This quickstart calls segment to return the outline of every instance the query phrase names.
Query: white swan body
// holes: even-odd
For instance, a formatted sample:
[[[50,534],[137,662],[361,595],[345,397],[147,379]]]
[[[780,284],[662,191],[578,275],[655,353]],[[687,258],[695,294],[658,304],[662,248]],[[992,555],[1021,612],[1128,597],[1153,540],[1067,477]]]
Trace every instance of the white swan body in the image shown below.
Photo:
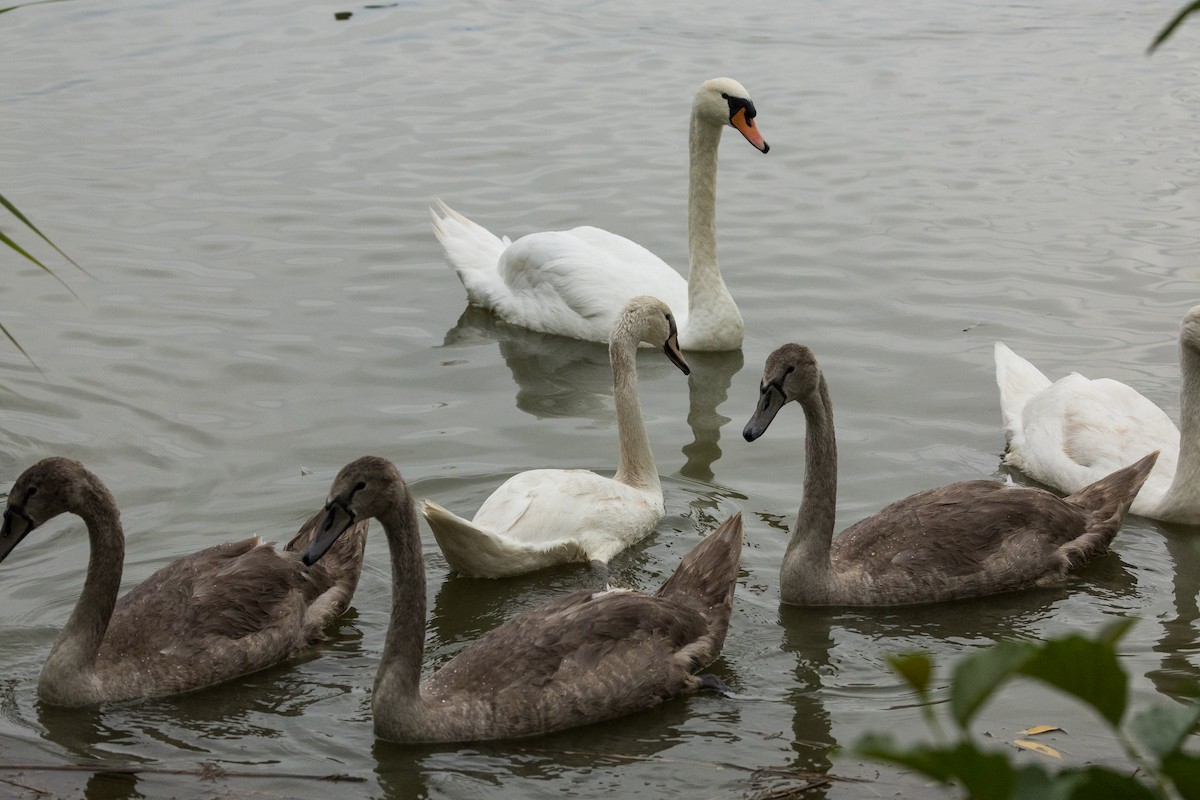
[[[323,638],[323,628],[347,607],[360,576],[368,522],[362,521],[322,562],[306,566],[300,559],[313,540],[324,511],[311,518],[281,551],[255,537],[208,548],[166,565],[118,600],[124,553],[124,540],[117,505],[101,480],[74,460],[55,457],[40,461],[20,475],[9,495],[0,536],[0,562],[30,531],[62,512],[78,514],[87,526],[92,552],[79,601],[47,658],[38,685],[38,697],[47,704],[72,707],[169,695],[195,690],[277,664]]]
[[[636,350],[640,341],[658,345],[686,375],[689,371],[678,349],[676,329],[670,309],[654,297],[637,297],[630,301],[611,328],[609,352],[612,365],[620,452],[619,467],[612,479],[584,470],[540,469],[518,473],[503,484],[484,502],[471,522],[426,499],[421,508],[450,567],[467,576],[496,578],[521,574],[557,564],[586,561],[602,564],[650,532],[666,512],[661,485],[638,404],[636,384]]]
[[[998,341],[994,347],[996,370],[1007,449],[1003,462],[1041,482],[1067,492],[1075,491],[1152,450],[1160,450],[1160,459],[1131,506],[1131,513],[1174,523],[1200,525],[1200,305],[1186,313],[1180,330],[1181,406],[1180,428],[1156,405],[1126,384],[1110,379],[1091,380],[1073,372],[1053,383],[1034,366]]]
[[[676,311],[680,343],[685,350],[728,350],[742,347],[744,322],[721,276],[717,260],[715,194],[718,144],[724,126],[734,126],[764,154],[769,148],[754,125],[755,109],[744,87],[729,78],[717,78],[701,84],[693,104],[690,137],[689,204],[689,276],[687,280],[649,250],[621,236],[594,227],[530,234],[514,242],[497,236],[438,201],[443,216],[433,213],[434,230],[467,292],[469,303],[491,310],[507,322],[541,332],[594,341],[606,341],[614,319],[631,297],[638,295],[656,296]]]
[[[659,705],[668,698],[722,686],[714,676],[696,676],[692,672],[716,660],[726,637],[739,568],[743,536],[741,515],[733,515],[692,549],[654,595],[625,590],[579,590],[516,616],[466,646],[434,673],[421,680],[426,621],[426,586],[420,535],[412,497],[394,464],[368,455],[344,467],[332,485],[320,534],[303,558],[314,562],[355,520],[380,519],[391,553],[393,587],[390,623],[372,694],[373,725],[378,736],[398,742],[460,742],[532,736],[610,719]]]

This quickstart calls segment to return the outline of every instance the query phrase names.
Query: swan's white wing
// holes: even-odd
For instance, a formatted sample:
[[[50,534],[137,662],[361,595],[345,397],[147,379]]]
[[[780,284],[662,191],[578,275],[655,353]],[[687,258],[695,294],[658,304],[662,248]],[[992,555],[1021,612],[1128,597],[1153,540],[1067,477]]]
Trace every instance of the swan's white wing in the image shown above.
[[[506,321],[540,331],[595,341],[606,341],[616,317],[632,297],[645,293],[663,300],[675,314],[680,329],[686,324],[687,284],[681,275],[646,249],[629,240],[596,228],[584,227],[566,231],[537,233],[520,238],[502,253],[498,267],[499,278],[507,293],[493,298],[490,307]]]
[[[484,529],[456,515],[427,499],[423,502],[422,510],[448,563],[460,573],[474,577],[499,578],[522,574],[558,564],[588,561],[587,554],[577,540],[561,539],[536,542],[520,541],[504,534]]]
[[[664,506],[661,492],[645,492],[585,470],[546,470],[524,472],[510,478],[481,507],[473,520],[476,525],[519,541],[535,544],[564,539],[578,542],[592,560],[608,561],[615,554],[647,534],[664,514]]]
[[[665,512],[661,493],[641,491],[588,471],[543,469],[520,473],[507,480],[483,503],[472,521],[464,520],[426,499],[422,510],[448,562],[462,573],[479,577],[503,577],[520,574],[557,564],[594,560],[605,562],[650,532]]]
[[[426,499],[422,509],[448,562],[461,572],[478,577],[502,577],[520,574],[556,564],[595,560],[604,562],[651,531],[665,511],[661,493],[645,492],[588,471],[544,469],[518,473],[499,487],[484,503],[470,522]]]
[[[1090,380],[1074,372],[1033,396],[1022,409],[1022,429],[1004,460],[1038,480],[1069,492],[1075,491],[1116,470],[1129,465],[1156,449],[1162,451],[1159,460],[1138,497],[1145,502],[1165,492],[1175,472],[1179,446],[1179,431],[1163,410],[1124,383],[1108,379]]]

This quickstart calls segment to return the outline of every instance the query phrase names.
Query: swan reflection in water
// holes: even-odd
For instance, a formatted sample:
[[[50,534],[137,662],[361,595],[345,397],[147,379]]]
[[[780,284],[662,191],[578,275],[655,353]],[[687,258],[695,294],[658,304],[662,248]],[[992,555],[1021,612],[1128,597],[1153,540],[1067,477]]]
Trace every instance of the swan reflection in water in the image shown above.
[[[517,386],[516,407],[538,418],[581,418],[606,426],[615,426],[615,413],[612,403],[612,373],[607,349],[603,344],[539,333],[504,323],[489,312],[468,305],[455,326],[446,333],[442,347],[469,347],[496,341]],[[688,478],[706,483],[714,477],[713,466],[721,456],[720,429],[731,420],[717,411],[726,398],[734,377],[744,365],[741,350],[722,352],[683,352],[693,372],[688,376],[689,398],[688,421],[694,440],[681,449],[687,460],[679,472]],[[638,358],[638,375],[643,382],[673,379],[676,368],[663,358]]]

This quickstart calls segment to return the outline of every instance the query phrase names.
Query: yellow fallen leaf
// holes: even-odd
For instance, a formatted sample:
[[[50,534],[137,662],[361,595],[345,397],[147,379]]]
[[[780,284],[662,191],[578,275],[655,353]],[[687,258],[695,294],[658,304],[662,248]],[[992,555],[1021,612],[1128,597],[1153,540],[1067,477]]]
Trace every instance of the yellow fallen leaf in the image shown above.
[[[1061,731],[1062,729],[1057,726],[1045,725],[1039,725],[1020,731],[1018,735],[1031,736],[1042,734],[1054,731]]]
[[[1028,740],[1022,740],[1018,739],[1013,742],[1019,748],[1032,751],[1057,759],[1061,759],[1062,755],[1056,749],[1040,743]]]

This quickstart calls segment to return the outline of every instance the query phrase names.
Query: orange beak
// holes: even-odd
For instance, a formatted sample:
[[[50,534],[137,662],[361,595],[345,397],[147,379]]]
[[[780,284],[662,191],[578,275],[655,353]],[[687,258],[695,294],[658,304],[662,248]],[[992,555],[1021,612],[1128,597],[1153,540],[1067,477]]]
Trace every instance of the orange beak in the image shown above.
[[[760,151],[764,153],[768,152],[769,146],[762,137],[755,125],[753,119],[746,116],[746,108],[741,108],[731,117],[731,123],[736,129],[740,131],[747,140]]]

